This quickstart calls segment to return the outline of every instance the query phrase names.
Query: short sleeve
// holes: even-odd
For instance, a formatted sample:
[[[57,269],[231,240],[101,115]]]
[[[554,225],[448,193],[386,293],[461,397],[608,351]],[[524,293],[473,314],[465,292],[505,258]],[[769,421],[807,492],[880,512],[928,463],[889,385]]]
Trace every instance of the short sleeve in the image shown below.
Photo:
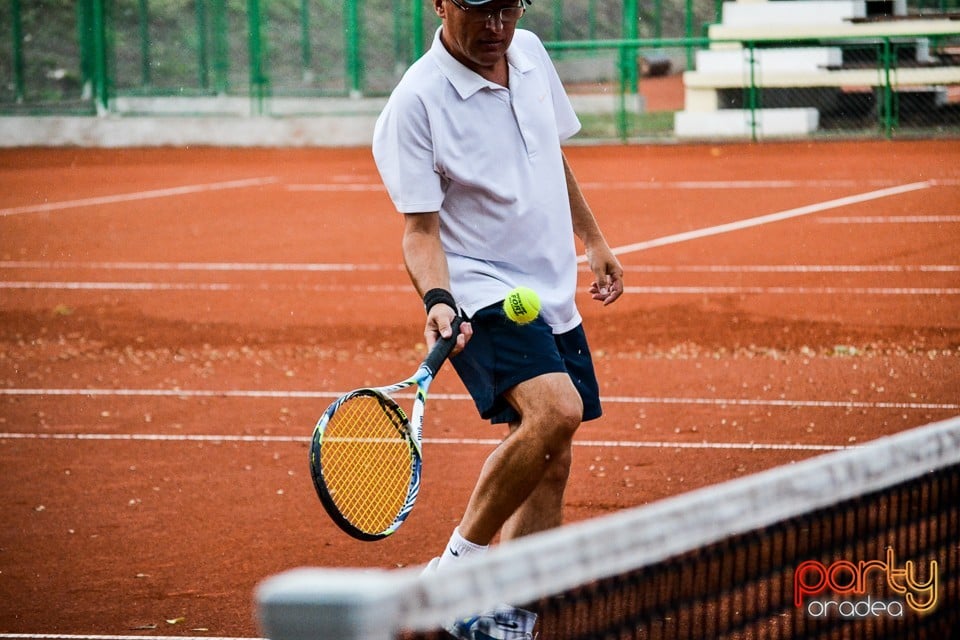
[[[395,91],[377,120],[372,145],[374,158],[380,175],[397,210],[403,213],[414,213],[438,211],[443,201],[442,180],[437,170],[430,124],[426,108],[419,96],[408,91]]]

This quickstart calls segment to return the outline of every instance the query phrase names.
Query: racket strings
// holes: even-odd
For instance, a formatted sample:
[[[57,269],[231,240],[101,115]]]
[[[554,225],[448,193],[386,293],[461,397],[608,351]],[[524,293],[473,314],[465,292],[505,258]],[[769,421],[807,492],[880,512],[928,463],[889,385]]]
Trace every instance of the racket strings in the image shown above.
[[[344,517],[360,530],[374,534],[383,532],[391,526],[404,506],[411,481],[413,453],[406,437],[406,419],[398,406],[373,395],[359,395],[351,397],[341,404],[331,418],[326,428],[320,451],[321,465],[326,485],[331,497]]]

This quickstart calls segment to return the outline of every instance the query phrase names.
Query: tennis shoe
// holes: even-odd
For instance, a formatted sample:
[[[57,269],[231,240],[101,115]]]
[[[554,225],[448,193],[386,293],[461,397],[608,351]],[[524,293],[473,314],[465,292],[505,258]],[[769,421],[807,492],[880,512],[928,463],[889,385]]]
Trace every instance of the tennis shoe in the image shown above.
[[[499,605],[494,610],[478,616],[469,617],[456,622],[452,626],[447,628],[448,633],[459,640],[531,640],[535,638],[533,632],[537,617],[535,613],[507,605]]]
[[[537,619],[537,614],[529,611],[507,605],[500,605],[493,610],[482,615],[468,617],[458,621],[445,629],[448,633],[459,640],[534,640],[533,630]],[[423,574],[431,573],[437,571],[440,559],[438,557],[430,560],[423,570]]]

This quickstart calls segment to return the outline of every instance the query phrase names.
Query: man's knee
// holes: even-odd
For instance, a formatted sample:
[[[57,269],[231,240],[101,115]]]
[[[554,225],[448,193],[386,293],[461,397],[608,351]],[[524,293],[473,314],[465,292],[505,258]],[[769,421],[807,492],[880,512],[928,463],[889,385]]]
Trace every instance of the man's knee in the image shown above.
[[[571,390],[567,393],[558,395],[549,407],[549,414],[546,419],[552,425],[555,432],[555,437],[563,441],[567,441],[572,439],[582,420],[583,412],[583,404],[579,395],[571,384]]]
[[[518,409],[521,414],[521,428],[529,433],[535,434],[548,442],[548,447],[557,455],[561,449],[567,449],[582,420],[583,412],[583,402],[576,388],[567,376],[558,373],[532,380],[516,394]]]

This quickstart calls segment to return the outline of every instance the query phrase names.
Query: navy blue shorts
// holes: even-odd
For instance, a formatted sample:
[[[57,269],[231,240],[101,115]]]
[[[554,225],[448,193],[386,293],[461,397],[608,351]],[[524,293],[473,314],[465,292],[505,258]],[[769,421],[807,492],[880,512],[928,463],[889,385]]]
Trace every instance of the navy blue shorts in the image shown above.
[[[540,317],[526,325],[518,325],[506,317],[501,304],[495,304],[480,310],[470,320],[473,330],[473,334],[465,349],[450,361],[473,398],[481,417],[495,423],[507,423],[519,421],[520,415],[503,396],[504,392],[525,381],[547,373],[568,373],[581,396],[584,408],[583,421],[599,418],[602,413],[599,396],[599,389],[590,352],[582,325],[564,334],[554,335],[548,324]]]

